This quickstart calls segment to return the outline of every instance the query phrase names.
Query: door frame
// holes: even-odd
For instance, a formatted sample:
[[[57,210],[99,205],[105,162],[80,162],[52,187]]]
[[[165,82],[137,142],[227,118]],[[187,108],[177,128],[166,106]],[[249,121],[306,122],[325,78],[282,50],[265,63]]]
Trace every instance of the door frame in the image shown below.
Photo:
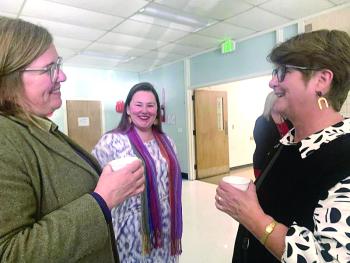
[[[187,113],[187,117],[188,137],[188,179],[191,180],[196,180],[196,172],[194,168],[196,156],[195,147],[195,139],[193,134],[194,128],[194,102],[192,98],[194,94],[194,92],[192,89],[188,89],[186,93]]]

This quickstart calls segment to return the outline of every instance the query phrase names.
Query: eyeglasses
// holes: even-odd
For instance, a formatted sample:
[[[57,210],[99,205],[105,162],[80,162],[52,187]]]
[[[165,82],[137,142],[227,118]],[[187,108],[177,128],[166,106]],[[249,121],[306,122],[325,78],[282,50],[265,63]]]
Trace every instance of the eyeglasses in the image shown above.
[[[277,76],[278,82],[282,82],[285,78],[286,72],[287,74],[287,69],[292,68],[292,69],[305,70],[319,70],[315,68],[310,68],[301,66],[287,65],[279,65],[277,68],[273,69],[272,73],[272,77]]]
[[[28,68],[21,70],[24,71],[39,71],[44,73],[48,72],[52,83],[55,83],[57,80],[63,61],[62,57],[58,57],[57,61],[51,64],[46,67],[42,68]]]

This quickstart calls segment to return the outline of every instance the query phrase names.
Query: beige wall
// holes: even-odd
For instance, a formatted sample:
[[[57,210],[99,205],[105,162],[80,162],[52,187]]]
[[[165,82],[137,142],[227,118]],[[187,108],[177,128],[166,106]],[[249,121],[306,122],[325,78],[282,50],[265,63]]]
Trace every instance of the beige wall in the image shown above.
[[[336,29],[346,31],[349,35],[350,33],[350,7],[346,7],[346,8],[341,9],[315,17],[311,19],[305,21],[305,25],[308,26],[306,25],[312,24],[312,29],[313,31],[321,29]],[[350,98],[348,94],[348,97],[343,106],[341,110],[341,112],[344,116],[349,117],[350,117]]]
[[[345,31],[349,33],[350,35],[350,7],[346,7],[348,8],[345,8],[328,13],[319,16],[306,20],[305,21],[305,25],[312,24],[312,29],[313,31],[321,29],[336,29]]]

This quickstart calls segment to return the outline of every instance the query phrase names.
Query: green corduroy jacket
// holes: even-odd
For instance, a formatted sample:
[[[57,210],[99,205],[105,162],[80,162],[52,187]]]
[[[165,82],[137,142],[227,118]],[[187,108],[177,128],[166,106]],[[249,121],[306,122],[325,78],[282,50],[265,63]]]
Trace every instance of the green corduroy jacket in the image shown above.
[[[30,263],[41,262],[98,262],[104,263],[115,262],[113,255],[111,239],[111,233],[99,205],[89,193],[93,191],[98,180],[99,165],[94,158],[57,129],[57,125],[53,124],[44,130],[13,117],[7,117],[0,115],[0,262],[26,262]],[[90,161],[94,168],[79,156],[76,151],[80,152]]]

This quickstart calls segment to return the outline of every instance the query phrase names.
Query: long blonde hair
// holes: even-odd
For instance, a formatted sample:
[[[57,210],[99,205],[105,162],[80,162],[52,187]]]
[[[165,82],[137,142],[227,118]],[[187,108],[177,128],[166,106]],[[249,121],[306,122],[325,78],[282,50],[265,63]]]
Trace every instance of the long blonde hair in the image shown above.
[[[4,115],[9,115],[16,116],[31,122],[32,120],[29,113],[21,106],[21,99],[23,95],[22,69],[29,65],[35,59],[46,51],[52,43],[53,39],[50,33],[43,27],[18,19],[14,19],[0,16],[0,113]]]
[[[277,97],[273,91],[266,96],[265,103],[263,113],[263,115],[268,121],[271,117],[271,112],[274,104],[277,98]]]

